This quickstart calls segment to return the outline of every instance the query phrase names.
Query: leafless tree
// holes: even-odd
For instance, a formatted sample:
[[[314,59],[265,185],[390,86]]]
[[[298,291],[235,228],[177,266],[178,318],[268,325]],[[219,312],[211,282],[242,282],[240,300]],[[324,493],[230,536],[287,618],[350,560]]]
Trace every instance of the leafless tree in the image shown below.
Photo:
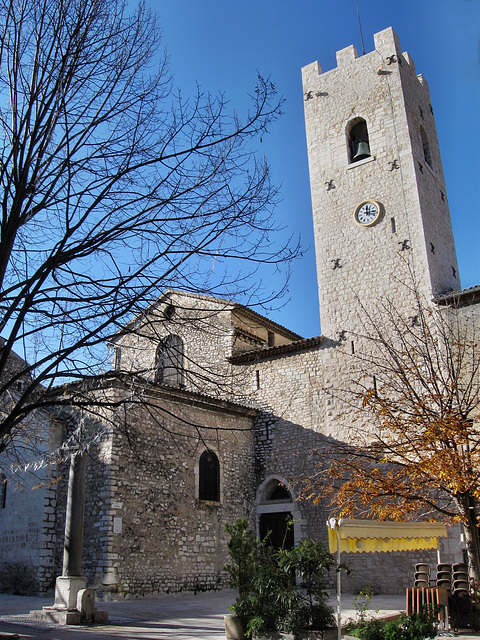
[[[281,104],[270,81],[258,77],[250,110],[243,119],[231,112],[223,96],[198,95],[186,101],[174,87],[160,44],[157,18],[142,4],[131,14],[122,0],[0,0],[0,120],[1,124],[0,183],[3,194],[1,224],[0,283],[1,334],[4,340],[0,354],[0,396],[5,397],[0,423],[0,453],[7,446],[10,436],[32,410],[58,404],[57,384],[100,374],[105,363],[105,341],[138,312],[153,302],[166,286],[225,295],[246,293],[259,296],[247,275],[261,263],[284,264],[298,252],[290,241],[280,247],[271,242],[276,225],[271,216],[277,190],[271,185],[268,165],[255,154],[253,143],[280,113]],[[28,366],[12,367],[12,352],[28,354]],[[238,260],[234,275],[224,266]]]

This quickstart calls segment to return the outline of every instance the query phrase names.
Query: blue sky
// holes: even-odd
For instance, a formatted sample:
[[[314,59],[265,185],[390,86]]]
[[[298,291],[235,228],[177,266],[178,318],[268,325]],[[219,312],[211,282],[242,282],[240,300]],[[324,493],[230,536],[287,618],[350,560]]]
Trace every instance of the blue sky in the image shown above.
[[[335,52],[353,43],[361,55],[361,44],[355,0],[162,0],[147,0],[159,16],[175,82],[186,96],[194,94],[197,82],[205,91],[225,93],[240,114],[248,107],[247,93],[254,88],[257,72],[270,77],[285,100],[284,114],[258,147],[271,164],[274,179],[281,187],[281,201],[275,215],[293,232],[299,232],[307,250],[304,257],[294,264],[288,300],[283,308],[269,313],[272,319],[307,337],[320,334],[308,171],[303,114],[303,98],[300,68],[318,59],[324,71],[335,68]],[[391,25],[400,37],[402,48],[412,56],[418,73],[423,74],[429,85],[435,114],[463,288],[480,283],[479,255],[480,247],[480,198],[479,194],[480,130],[478,114],[480,102],[480,0],[402,0],[395,2],[372,0],[358,0],[366,52],[373,50],[373,34]]]

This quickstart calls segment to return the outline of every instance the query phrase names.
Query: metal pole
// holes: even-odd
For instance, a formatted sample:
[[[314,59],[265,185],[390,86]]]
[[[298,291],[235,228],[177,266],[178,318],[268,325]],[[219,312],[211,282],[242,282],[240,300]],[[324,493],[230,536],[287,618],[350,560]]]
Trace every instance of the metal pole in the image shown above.
[[[340,539],[337,525],[335,529],[337,540],[337,623],[338,627],[337,632],[337,636],[338,640],[341,640],[341,582],[340,559]]]

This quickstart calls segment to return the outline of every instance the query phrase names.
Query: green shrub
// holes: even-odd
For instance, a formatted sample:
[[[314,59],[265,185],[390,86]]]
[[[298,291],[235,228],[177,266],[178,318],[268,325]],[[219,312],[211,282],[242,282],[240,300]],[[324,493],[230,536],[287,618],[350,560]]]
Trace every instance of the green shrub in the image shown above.
[[[247,629],[247,635],[260,634],[266,631],[274,631],[294,633],[303,629],[322,630],[336,626],[333,611],[327,604],[323,581],[323,573],[331,568],[335,563],[334,559],[320,543],[310,540],[305,540],[293,549],[275,549],[268,544],[266,540],[261,541],[250,531],[246,520],[237,520],[234,524],[226,526],[226,532],[231,536],[228,544],[231,561],[225,568],[229,576],[229,585],[239,590],[239,594],[234,604],[230,609],[234,614],[250,617]],[[296,576],[301,577],[301,583],[297,585]]]
[[[370,585],[365,585],[353,599],[353,605],[358,617],[358,622],[366,620],[367,616],[367,612],[369,605],[371,599],[373,595],[373,591]]]
[[[257,572],[258,556],[258,541],[255,535],[250,530],[246,519],[239,519],[232,525],[228,523],[225,527],[225,531],[230,537],[228,546],[231,562],[225,565],[225,569],[228,575],[230,587],[239,590],[239,597],[235,604],[235,608],[241,608],[242,612],[236,611],[237,615],[250,615],[242,610],[247,606],[251,596],[255,582]]]
[[[14,595],[34,595],[38,590],[38,584],[36,576],[36,569],[31,563],[25,562],[3,562],[0,566],[0,593],[8,593]]]
[[[384,632],[385,622],[384,620],[372,618],[373,619],[363,619],[356,623],[352,627],[348,626],[348,633],[363,640],[384,640]]]
[[[438,623],[436,620],[436,612],[432,611],[430,612],[426,611],[421,613],[410,616],[402,615],[395,619],[387,621],[380,619],[363,619],[356,623],[348,626],[348,633],[357,637],[361,640],[423,640],[426,638],[434,638],[438,632]]]
[[[435,613],[424,612],[410,616],[403,615],[395,621],[386,622],[384,634],[385,640],[423,640],[426,638],[434,638],[438,632],[438,624],[435,618]]]

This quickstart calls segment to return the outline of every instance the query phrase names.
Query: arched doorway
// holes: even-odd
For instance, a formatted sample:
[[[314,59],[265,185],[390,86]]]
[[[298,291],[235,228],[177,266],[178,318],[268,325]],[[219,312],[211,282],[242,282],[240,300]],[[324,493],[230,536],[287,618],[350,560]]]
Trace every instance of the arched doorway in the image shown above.
[[[273,547],[291,549],[301,538],[300,527],[302,520],[290,486],[283,479],[276,477],[269,477],[259,488],[257,492],[257,529],[259,537],[268,541]],[[293,525],[288,525],[293,519]]]
[[[288,526],[292,519],[291,512],[278,512],[276,513],[266,513],[260,515],[259,524],[260,539],[265,540],[276,549],[282,548],[291,550],[294,546],[294,538],[293,525]]]

